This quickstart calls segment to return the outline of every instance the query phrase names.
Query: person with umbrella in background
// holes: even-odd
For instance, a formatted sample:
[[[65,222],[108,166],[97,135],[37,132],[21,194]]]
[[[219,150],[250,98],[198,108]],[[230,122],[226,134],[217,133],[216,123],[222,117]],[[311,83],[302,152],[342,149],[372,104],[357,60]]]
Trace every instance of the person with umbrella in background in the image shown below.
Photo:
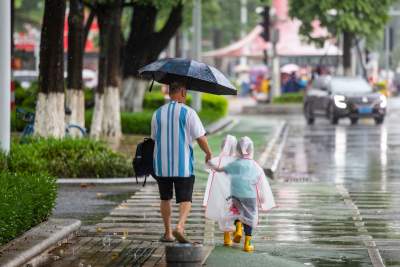
[[[185,104],[188,89],[217,94],[236,94],[236,90],[223,74],[214,68],[203,63],[191,60],[175,58],[171,59],[163,59],[152,63],[139,70],[140,76],[169,85],[169,94],[171,101],[157,109],[153,115],[151,126],[151,137],[154,141],[154,170],[155,178],[158,184],[160,197],[160,211],[164,223],[165,231],[160,240],[164,242],[173,242],[175,237],[180,243],[190,243],[184,232],[186,220],[190,213],[195,176],[194,169],[194,159],[192,143],[196,141],[205,154],[205,161],[208,162],[213,157],[206,138],[206,132],[196,111]],[[175,228],[172,232],[171,219],[171,200],[173,196],[173,187],[175,187],[176,202],[179,203],[179,221]]]

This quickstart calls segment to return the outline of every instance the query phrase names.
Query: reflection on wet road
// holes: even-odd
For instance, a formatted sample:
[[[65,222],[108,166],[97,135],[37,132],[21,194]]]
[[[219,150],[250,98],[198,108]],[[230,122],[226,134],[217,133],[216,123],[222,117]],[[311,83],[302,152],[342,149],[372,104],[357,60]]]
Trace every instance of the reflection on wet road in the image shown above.
[[[273,185],[279,207],[263,218],[256,239],[257,247],[262,251],[299,261],[310,266],[400,266],[400,167],[398,163],[400,159],[400,119],[393,114],[384,125],[377,126],[371,121],[361,121],[359,125],[353,126],[343,120],[338,126],[333,126],[322,120],[311,126],[305,125],[301,116],[289,117],[289,134],[280,168],[279,179]]]

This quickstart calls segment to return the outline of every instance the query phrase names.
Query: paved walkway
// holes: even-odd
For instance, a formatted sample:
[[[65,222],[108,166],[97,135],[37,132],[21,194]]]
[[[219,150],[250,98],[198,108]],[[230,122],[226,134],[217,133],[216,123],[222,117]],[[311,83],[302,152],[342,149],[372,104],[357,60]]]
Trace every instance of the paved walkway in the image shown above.
[[[159,207],[159,200],[158,189],[155,184],[149,184],[127,200],[123,202],[98,224],[87,231],[83,232],[69,244],[64,245],[52,251],[52,263],[47,266],[77,266],[81,267],[86,266],[96,267],[107,266],[140,266],[146,262],[145,266],[165,266],[164,253],[164,244],[157,241],[163,231],[163,223],[158,211]],[[186,231],[189,238],[193,241],[206,243],[209,238],[206,234],[210,232],[209,227],[204,217],[204,211],[202,205],[202,201],[204,193],[201,188],[196,188],[193,197],[193,206],[191,215],[187,223]],[[178,219],[178,207],[174,202],[173,209],[173,216],[172,221],[175,225]],[[208,252],[207,246],[204,252]]]
[[[93,227],[85,227],[78,237],[74,238],[71,242],[51,252],[51,263],[47,266],[78,266],[82,267],[91,266],[140,266],[145,262],[144,266],[165,266],[163,244],[157,241],[163,231],[163,224],[159,212],[159,198],[157,186],[149,184],[141,189],[128,199],[124,201],[109,214]],[[209,253],[214,244],[220,242],[220,234],[216,232],[217,238],[214,237],[214,224],[205,219],[202,202],[207,175],[204,171],[203,156],[199,149],[195,149],[196,165],[196,183],[193,198],[193,205],[191,214],[187,223],[186,231],[188,236],[191,240],[203,243],[205,247],[205,254]],[[269,136],[273,134],[274,130],[279,124],[281,120],[263,120],[259,121],[259,117],[238,117],[239,123],[227,129],[232,134],[239,136],[247,135],[254,139],[258,155],[263,151]],[[216,154],[225,133],[210,136],[209,141]],[[172,223],[177,223],[178,207],[174,203]]]

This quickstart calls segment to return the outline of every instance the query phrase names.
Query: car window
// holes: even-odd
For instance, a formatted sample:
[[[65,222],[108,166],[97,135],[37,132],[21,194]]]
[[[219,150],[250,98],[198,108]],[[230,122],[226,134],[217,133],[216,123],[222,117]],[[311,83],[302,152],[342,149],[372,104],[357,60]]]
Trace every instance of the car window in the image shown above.
[[[373,90],[371,86],[363,79],[356,79],[342,78],[338,78],[336,79],[332,79],[331,84],[332,92],[335,93],[361,93],[359,94],[371,93]]]

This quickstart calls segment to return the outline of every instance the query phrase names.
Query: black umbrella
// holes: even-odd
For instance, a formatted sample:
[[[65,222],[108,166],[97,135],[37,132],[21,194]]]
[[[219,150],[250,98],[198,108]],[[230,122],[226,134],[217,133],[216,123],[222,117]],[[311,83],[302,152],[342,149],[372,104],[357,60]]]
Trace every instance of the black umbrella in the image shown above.
[[[188,90],[192,90],[197,91],[219,95],[237,95],[237,90],[230,82],[220,71],[213,67],[203,63],[194,60],[179,58],[168,58],[156,61],[145,66],[139,70],[139,74],[144,78],[151,79],[164,84],[170,84],[174,82],[179,82],[184,84]]]

